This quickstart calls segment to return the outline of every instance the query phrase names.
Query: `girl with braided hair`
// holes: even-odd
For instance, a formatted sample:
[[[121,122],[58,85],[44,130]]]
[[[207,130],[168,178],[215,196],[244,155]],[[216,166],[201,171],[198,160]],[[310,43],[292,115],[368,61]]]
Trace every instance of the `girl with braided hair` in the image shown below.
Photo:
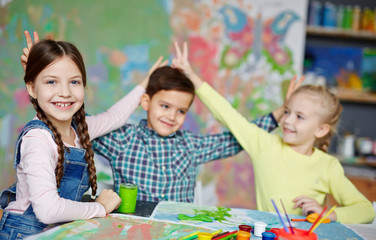
[[[41,231],[50,224],[60,223],[80,219],[88,219],[96,217],[103,217],[118,207],[121,201],[120,197],[112,190],[104,189],[99,195],[94,202],[80,202],[84,194],[91,186],[93,200],[97,194],[96,171],[93,159],[94,154],[92,149],[91,140],[101,136],[124,125],[131,114],[137,107],[148,81],[148,75],[141,84],[106,111],[94,116],[85,116],[84,104],[86,77],[85,67],[81,54],[73,44],[63,41],[45,40],[39,41],[36,34],[34,38],[36,43],[33,47],[30,35],[25,32],[28,48],[21,59],[25,70],[24,79],[31,103],[36,111],[36,117],[25,126],[17,139],[14,163],[18,182],[2,192],[0,196],[0,239],[10,239],[21,238]],[[161,56],[149,72],[151,72],[162,63]]]

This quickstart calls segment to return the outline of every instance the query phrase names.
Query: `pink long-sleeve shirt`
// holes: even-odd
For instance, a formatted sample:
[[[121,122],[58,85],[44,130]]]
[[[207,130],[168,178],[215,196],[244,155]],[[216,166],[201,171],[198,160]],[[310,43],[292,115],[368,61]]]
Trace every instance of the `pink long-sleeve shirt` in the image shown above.
[[[39,220],[45,224],[49,224],[76,220],[79,219],[89,219],[95,217],[104,217],[106,214],[104,207],[99,203],[95,202],[79,202],[61,198],[58,194],[56,183],[55,169],[57,164],[58,156],[57,147],[51,135],[47,130],[39,129],[32,129],[22,138],[21,151],[21,160],[16,170],[17,182],[16,201],[10,202],[6,210],[17,213],[22,213],[32,204],[34,212]],[[91,140],[106,134],[124,125],[132,113],[138,107],[142,94],[146,91],[143,87],[137,86],[128,94],[106,111],[100,114],[86,117],[89,133]],[[70,147],[82,147],[76,133],[75,146],[64,143]]]

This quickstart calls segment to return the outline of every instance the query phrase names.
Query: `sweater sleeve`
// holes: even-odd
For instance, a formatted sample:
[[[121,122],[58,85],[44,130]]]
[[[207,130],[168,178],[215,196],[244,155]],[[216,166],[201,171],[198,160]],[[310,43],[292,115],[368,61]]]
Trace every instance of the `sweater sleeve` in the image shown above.
[[[229,129],[234,136],[247,153],[252,157],[256,154],[266,149],[266,147],[271,145],[274,138],[271,138],[269,133],[257,127],[255,124],[251,123],[236,110],[232,107],[230,103],[211,87],[205,82],[196,90],[197,95],[201,100],[208,108],[216,119]]]
[[[87,116],[86,119],[88,126],[90,136],[92,140],[96,138],[104,135],[114,130],[119,128],[125,124],[131,115],[136,109],[139,105],[141,97],[144,94],[145,90],[142,86],[136,86],[132,91],[121,99],[105,112],[95,115],[91,116]]]
[[[28,185],[18,187],[17,191],[22,191],[19,193],[27,195],[28,193],[30,202],[37,217],[43,223],[47,224],[70,221],[81,219],[89,219],[95,217],[104,217],[106,214],[104,207],[99,203],[95,202],[78,202],[65,199],[60,197],[57,190],[55,174],[56,160],[57,156],[56,147],[50,133],[45,130],[34,129],[29,131],[22,140],[21,150],[22,154],[20,163],[17,170],[23,171],[24,182]]]
[[[345,176],[343,168],[337,160],[331,165],[329,174],[330,176],[330,189],[333,196],[341,207],[337,207],[335,210],[337,217],[337,221],[343,223],[368,223],[372,222],[375,217],[375,213],[372,205],[370,201],[353,185],[349,179]]]

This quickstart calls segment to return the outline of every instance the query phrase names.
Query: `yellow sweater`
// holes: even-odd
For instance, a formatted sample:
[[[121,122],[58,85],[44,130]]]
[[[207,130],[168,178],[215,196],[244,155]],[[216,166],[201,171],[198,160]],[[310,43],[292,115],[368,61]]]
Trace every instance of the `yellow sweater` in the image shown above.
[[[311,156],[304,155],[293,150],[289,145],[285,144],[279,136],[268,133],[262,129],[251,123],[239,113],[219,94],[207,84],[205,82],[196,92],[199,97],[217,119],[229,129],[252,159],[254,167],[257,206],[258,210],[265,211],[276,212],[270,199],[274,199],[277,204],[282,200],[289,214],[293,214],[302,215],[301,208],[293,209],[294,204],[293,199],[301,195],[305,195],[314,199],[323,206],[326,194],[332,194],[336,200],[342,207],[337,207],[335,211],[337,215],[337,221],[344,223],[369,223],[374,219],[375,213],[371,203],[367,200],[345,176],[344,171],[338,159],[316,148]]]

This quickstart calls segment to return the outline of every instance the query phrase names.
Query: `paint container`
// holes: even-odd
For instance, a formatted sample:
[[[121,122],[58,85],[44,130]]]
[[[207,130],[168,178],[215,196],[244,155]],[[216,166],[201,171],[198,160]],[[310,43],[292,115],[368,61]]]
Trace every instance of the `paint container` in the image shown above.
[[[237,238],[235,239],[240,240],[249,240],[251,236],[250,232],[240,230],[240,231],[237,232]]]
[[[211,240],[213,236],[211,233],[201,232],[200,231],[197,235],[198,240]]]
[[[321,21],[322,3],[319,1],[313,0],[311,1],[310,1],[308,17],[308,25],[315,26],[321,26]]]
[[[263,222],[255,222],[254,225],[254,235],[257,237],[262,237],[262,233],[265,232],[265,231],[267,224]]]
[[[239,225],[239,230],[242,231],[243,231],[251,233],[252,229],[252,226],[248,225]]]
[[[309,232],[308,230],[298,229],[294,228],[294,234],[290,233],[291,232],[287,233],[283,228],[281,229],[275,229],[275,231],[274,231],[277,235],[279,240],[317,240],[318,238],[316,233],[312,232],[309,235],[308,232]]]
[[[325,2],[323,9],[322,16],[323,14],[322,21],[322,25],[325,27],[336,27],[336,9],[335,5],[329,2]]]
[[[121,184],[120,186],[119,195],[122,200],[122,201],[118,209],[119,212],[124,213],[135,213],[136,202],[137,198],[137,194],[138,186],[135,184],[127,183],[125,184]]]
[[[275,233],[271,232],[263,232],[262,235],[262,240],[274,240],[277,236]]]

